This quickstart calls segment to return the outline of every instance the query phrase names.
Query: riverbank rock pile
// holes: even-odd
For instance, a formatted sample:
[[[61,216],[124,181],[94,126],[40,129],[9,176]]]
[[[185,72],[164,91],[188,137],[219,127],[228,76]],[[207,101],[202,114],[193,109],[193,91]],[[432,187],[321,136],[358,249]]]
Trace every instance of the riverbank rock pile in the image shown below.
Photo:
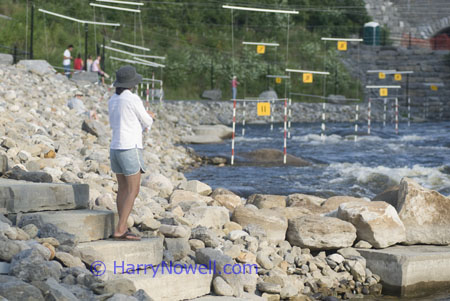
[[[183,147],[174,145],[184,136],[193,135],[198,122],[191,122],[185,108],[172,104],[156,107],[157,119],[151,132],[145,139],[145,159],[149,172],[143,175],[141,189],[128,222],[130,230],[143,238],[138,242],[108,240],[114,228],[115,196],[117,186],[108,164],[109,132],[107,118],[107,99],[111,92],[104,87],[71,82],[61,75],[41,74],[23,65],[3,67],[0,76],[4,79],[0,84],[0,172],[5,179],[0,179],[0,265],[0,295],[9,300],[180,300],[198,298],[203,300],[324,300],[345,299],[381,293],[380,277],[367,268],[366,261],[355,248],[383,248],[399,243],[447,243],[448,209],[443,209],[449,200],[406,179],[400,183],[396,198],[389,200],[395,207],[384,201],[370,202],[366,199],[338,196],[327,199],[301,194],[285,196],[256,194],[245,199],[223,188],[213,189],[204,183],[195,180],[187,181],[182,172],[184,168],[197,164],[195,156]],[[65,105],[76,90],[83,91],[86,108],[97,110],[99,117],[96,121],[76,114]],[[216,265],[211,273],[190,275],[186,268],[191,264]],[[179,267],[178,271],[162,273],[162,263]],[[422,204],[430,204],[435,209],[428,212],[414,210]],[[39,196],[41,187],[54,199]],[[114,273],[115,264],[129,267]],[[426,221],[426,235],[422,232],[422,222]],[[106,269],[100,274],[100,260]],[[428,234],[436,239],[424,241]]]

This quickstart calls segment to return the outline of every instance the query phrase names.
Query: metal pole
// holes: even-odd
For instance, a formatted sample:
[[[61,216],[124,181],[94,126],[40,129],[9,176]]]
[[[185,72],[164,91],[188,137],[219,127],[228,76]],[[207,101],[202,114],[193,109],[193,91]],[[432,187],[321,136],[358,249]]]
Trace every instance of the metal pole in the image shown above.
[[[408,127],[410,127],[411,115],[411,110],[410,99],[408,96]]]
[[[105,59],[105,37],[103,37],[103,43],[101,47],[102,47],[102,57],[101,61],[102,63],[101,67],[104,72],[105,72],[105,68],[106,64]]]
[[[244,100],[243,105],[243,115],[242,128],[243,126],[242,131],[242,135],[244,138],[245,134],[245,130],[246,114],[246,103]]]
[[[141,82],[139,86],[140,90],[139,88],[140,96],[143,97],[143,93],[144,87],[143,85],[145,85]]]
[[[292,138],[291,137],[291,100],[292,102],[291,98],[289,98],[288,107],[289,105],[288,114],[288,139]]]
[[[88,53],[87,55],[88,51],[88,25],[86,22],[85,27],[85,50],[84,67],[85,71],[89,71],[91,70],[87,70],[87,63]]]
[[[152,73],[152,91],[151,95],[152,93],[151,97],[152,103],[154,102],[155,90],[155,80],[154,82],[155,76],[153,71]]]
[[[234,99],[233,104],[233,113],[232,130],[232,144],[231,165],[234,165],[234,156],[235,138],[235,132],[236,114],[236,99]]]
[[[35,6],[33,1],[31,4],[31,22],[30,39],[29,57],[31,59],[33,59],[33,44],[34,26],[34,8]]]
[[[148,111],[149,107],[149,84],[147,81],[146,89],[147,87],[146,92],[146,104],[147,108],[146,108]]]
[[[387,126],[386,125],[386,120],[387,104],[387,100],[385,97],[384,102],[384,106],[383,121],[383,127]]]
[[[399,128],[399,118],[398,113],[399,111],[398,98],[395,98],[395,131],[398,136]]]
[[[372,134],[371,133],[371,98],[369,98],[368,103],[368,135]]]
[[[274,107],[273,109],[274,105],[274,100],[272,100],[271,103],[271,109],[270,107],[271,115],[271,123],[270,130],[273,131],[274,115],[273,117]]]
[[[325,116],[326,104],[324,101],[322,108],[323,109],[322,113],[322,117],[321,132],[321,136],[322,142],[325,138],[325,128],[326,130],[325,123]]]
[[[283,153],[284,151],[283,163],[286,164],[287,158],[287,99],[285,99],[284,104],[284,146]]]
[[[357,139],[358,128],[359,112],[359,105],[356,105],[356,109],[355,122],[355,135],[354,140],[356,143]]]

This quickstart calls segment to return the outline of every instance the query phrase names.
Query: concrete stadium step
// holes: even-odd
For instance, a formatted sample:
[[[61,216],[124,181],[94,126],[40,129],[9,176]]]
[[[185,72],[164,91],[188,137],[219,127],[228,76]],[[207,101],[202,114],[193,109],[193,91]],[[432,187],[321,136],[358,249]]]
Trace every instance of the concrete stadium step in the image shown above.
[[[89,186],[86,184],[67,184],[45,183],[36,183],[4,179],[0,179],[0,208],[6,208],[6,213],[33,212],[51,210],[86,209],[89,204]]]
[[[181,269],[177,268],[177,275],[174,271],[170,274],[165,268],[163,274],[161,271],[161,265],[156,273],[154,274],[153,270],[146,270],[148,274],[144,274],[140,270],[140,274],[126,275],[123,276],[132,281],[137,289],[143,289],[154,301],[174,301],[192,299],[206,295],[210,293],[213,274],[206,273],[208,274],[201,274],[197,271],[194,275],[192,272],[189,273],[184,270],[180,273]]]
[[[417,246],[396,246],[383,249],[358,249],[361,255],[366,259],[367,267],[374,273],[381,277],[383,288],[383,294],[388,294],[399,295],[403,297],[412,297],[430,294],[435,294],[441,291],[447,291],[450,287],[450,246],[415,245]]]
[[[119,274],[126,273],[129,269],[133,270],[143,268],[144,265],[151,265],[155,266],[161,263],[163,258],[163,239],[159,237],[155,238],[144,238],[140,241],[129,241],[105,240],[79,243],[78,247],[81,251],[90,249],[92,254],[96,254],[95,261],[100,261],[104,263],[103,269]],[[139,271],[139,273],[143,273],[143,271]]]
[[[118,219],[116,214],[114,212],[105,210],[88,210],[84,209],[82,210],[52,211],[47,211],[23,214],[23,218],[29,216],[39,216],[44,223],[51,223],[63,230],[74,235],[78,238],[78,242],[85,242],[99,240],[107,238],[113,233],[116,223]]]

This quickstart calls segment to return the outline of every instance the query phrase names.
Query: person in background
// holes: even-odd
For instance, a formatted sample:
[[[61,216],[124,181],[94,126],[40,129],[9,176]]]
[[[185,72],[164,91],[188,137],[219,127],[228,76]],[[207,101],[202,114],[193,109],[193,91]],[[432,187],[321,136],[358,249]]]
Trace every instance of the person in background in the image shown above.
[[[240,83],[237,81],[237,77],[235,76],[234,75],[231,82],[232,88],[232,98],[233,100],[236,99],[237,95],[237,87]]]
[[[67,103],[67,105],[71,110],[75,110],[77,115],[84,115],[90,119],[98,120],[97,114],[95,110],[87,110],[82,100],[83,94],[80,90],[75,92],[75,97],[70,99]]]
[[[69,77],[70,79],[71,71],[71,60],[74,58],[71,56],[71,52],[73,49],[73,45],[70,44],[64,52],[63,57],[63,66],[64,72],[68,79]]]
[[[145,172],[143,153],[142,133],[150,130],[153,123],[154,113],[145,110],[143,103],[139,96],[131,91],[142,81],[142,76],[136,72],[134,67],[127,65],[120,68],[116,73],[116,80],[113,85],[116,89],[115,93],[108,101],[109,120],[112,131],[112,138],[110,146],[110,151],[111,169],[116,175],[118,183],[118,189],[116,201],[119,219],[117,226],[111,238],[118,240],[140,240],[140,238],[131,232],[127,227],[127,221],[134,205],[135,200],[140,191],[141,173]]]
[[[93,62],[92,67],[92,72],[97,72],[99,77],[101,78],[102,84],[104,84],[105,75],[103,70],[102,70],[100,65],[101,57],[102,56],[97,56],[97,59]]]
[[[89,55],[86,63],[87,67],[86,65],[86,70],[87,72],[91,72],[92,70],[92,64],[93,62],[92,57],[93,56]]]
[[[80,55],[79,53],[74,61],[74,69],[78,71],[82,71],[83,69],[84,64],[82,58],[81,59],[81,54]]]

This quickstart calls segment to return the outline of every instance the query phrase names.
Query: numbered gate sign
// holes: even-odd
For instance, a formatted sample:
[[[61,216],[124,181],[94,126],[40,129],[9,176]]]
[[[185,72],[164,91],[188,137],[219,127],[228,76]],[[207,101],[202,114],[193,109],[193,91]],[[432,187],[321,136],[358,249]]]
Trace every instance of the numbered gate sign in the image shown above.
[[[264,54],[265,52],[265,45],[257,45],[257,53],[260,54]]]
[[[380,93],[380,97],[384,97],[388,96],[388,89],[386,88],[381,88],[379,92]]]
[[[313,81],[313,74],[311,73],[303,73],[303,83],[312,83]]]
[[[402,75],[400,74],[395,74],[394,77],[395,81],[401,81],[402,79]]]
[[[438,90],[438,86],[434,85],[432,85],[430,86],[431,90],[436,91]]]
[[[276,77],[275,81],[277,84],[281,84],[282,80],[280,77]]]
[[[340,51],[347,51],[347,41],[338,41],[337,45],[337,49]]]
[[[261,102],[257,104],[257,115],[260,116],[270,116],[270,103],[268,102]]]
[[[379,72],[379,79],[385,79],[386,78],[386,74],[382,72]]]

